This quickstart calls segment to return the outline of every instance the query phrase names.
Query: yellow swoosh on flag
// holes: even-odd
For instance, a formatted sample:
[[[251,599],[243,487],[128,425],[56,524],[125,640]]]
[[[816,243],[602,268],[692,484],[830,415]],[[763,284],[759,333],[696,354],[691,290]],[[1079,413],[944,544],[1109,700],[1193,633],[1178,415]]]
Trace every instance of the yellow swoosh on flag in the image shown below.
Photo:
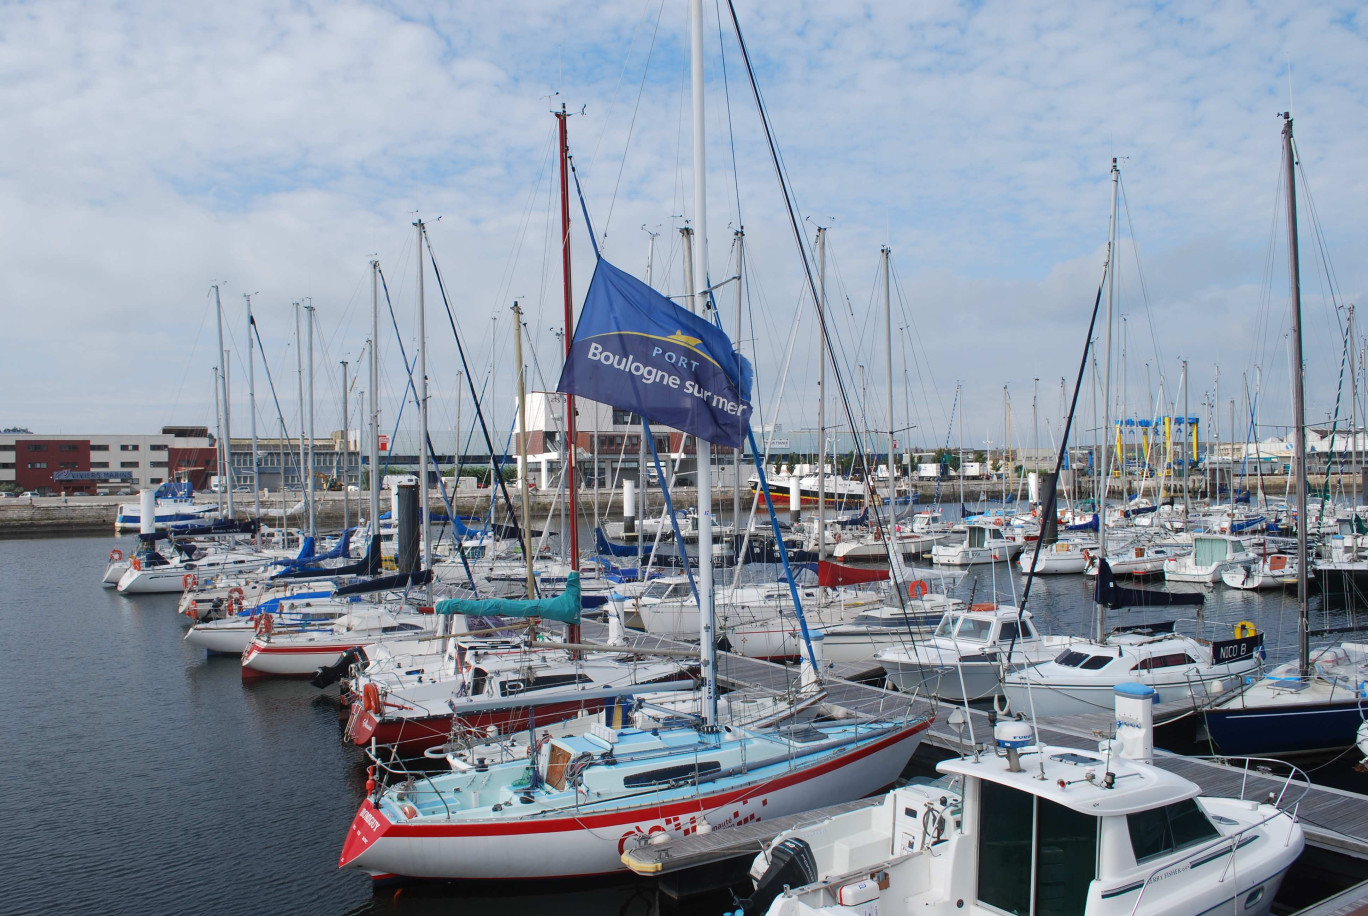
[[[701,338],[698,338],[685,335],[681,330],[677,330],[676,332],[665,339],[666,340],[682,344],[691,348],[695,348],[701,342]]]

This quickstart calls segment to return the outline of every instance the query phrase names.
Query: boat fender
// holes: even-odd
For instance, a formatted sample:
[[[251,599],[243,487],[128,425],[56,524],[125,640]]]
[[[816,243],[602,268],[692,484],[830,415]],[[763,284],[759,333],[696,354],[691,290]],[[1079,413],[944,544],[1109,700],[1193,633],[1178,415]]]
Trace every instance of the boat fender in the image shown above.
[[[141,560],[136,556],[131,559],[130,564],[132,569],[136,571],[141,571],[142,567]]]
[[[1243,620],[1234,625],[1234,636],[1238,639],[1243,639],[1257,635],[1258,632],[1255,624],[1247,620]]]
[[[373,683],[368,683],[364,685],[362,693],[363,699],[363,705],[366,710],[378,717],[383,714],[383,705],[380,695],[378,686]]]
[[[197,584],[197,577],[192,573],[187,573],[182,576],[181,582],[183,590],[189,590],[194,588]]]
[[[110,563],[114,563],[119,562],[123,559],[123,555],[122,551],[116,548],[111,550],[108,557]]]

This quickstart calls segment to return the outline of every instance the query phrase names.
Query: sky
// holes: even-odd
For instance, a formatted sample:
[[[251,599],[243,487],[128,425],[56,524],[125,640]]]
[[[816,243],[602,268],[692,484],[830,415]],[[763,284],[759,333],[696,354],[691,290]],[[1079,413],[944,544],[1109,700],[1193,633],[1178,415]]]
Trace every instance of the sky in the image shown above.
[[[371,259],[378,259],[395,317],[381,316],[381,426],[414,424],[401,360],[419,348],[415,218],[425,220],[451,314],[428,267],[425,299],[433,426],[472,425],[471,377],[498,430],[511,424],[515,380],[511,304],[525,308],[530,386],[555,387],[563,312],[554,111],[563,106],[584,203],[572,198],[573,299],[577,310],[595,263],[589,227],[605,258],[675,296],[684,288],[678,229],[693,224],[686,5],[682,0],[572,2],[86,3],[50,1],[0,4],[0,244],[4,355],[0,362],[0,424],[54,433],[155,431],[165,424],[214,423],[215,285],[223,309],[234,436],[248,432],[247,293],[265,346],[254,364],[260,433],[300,428],[295,301],[314,306],[315,422],[320,434],[341,427],[341,360],[354,377],[370,334]],[[1110,376],[1113,415],[1218,414],[1220,439],[1245,438],[1256,385],[1261,435],[1290,422],[1287,259],[1279,112],[1293,111],[1297,134],[1308,419],[1350,412],[1341,370],[1346,307],[1362,299],[1368,180],[1359,162],[1368,143],[1367,13],[1353,3],[735,2],[809,255],[817,226],[827,228],[827,302],[850,408],[860,425],[888,429],[880,248],[891,248],[894,427],[911,443],[1054,447],[1061,424],[1061,378],[1071,393],[1107,255],[1114,156],[1120,165],[1120,223]],[[758,370],[757,417],[790,429],[815,425],[818,350],[807,279],[725,5],[707,0],[708,269],[714,283],[736,274],[732,233],[744,225],[746,252],[739,340]],[[1104,314],[1074,439],[1099,425],[1092,393],[1105,376]],[[716,293],[729,332],[737,322],[736,283]],[[350,425],[358,426],[367,380],[351,378]],[[844,426],[846,411],[832,404],[827,423]]]

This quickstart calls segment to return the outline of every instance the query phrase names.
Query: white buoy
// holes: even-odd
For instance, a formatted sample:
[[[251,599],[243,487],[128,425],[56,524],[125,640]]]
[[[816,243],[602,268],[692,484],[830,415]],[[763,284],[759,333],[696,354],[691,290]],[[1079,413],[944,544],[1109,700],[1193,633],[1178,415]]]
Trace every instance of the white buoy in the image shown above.
[[[155,533],[156,528],[156,492],[153,488],[140,491],[140,533],[145,534]]]
[[[636,506],[635,481],[624,477],[623,485],[624,532],[630,534],[636,532]]]

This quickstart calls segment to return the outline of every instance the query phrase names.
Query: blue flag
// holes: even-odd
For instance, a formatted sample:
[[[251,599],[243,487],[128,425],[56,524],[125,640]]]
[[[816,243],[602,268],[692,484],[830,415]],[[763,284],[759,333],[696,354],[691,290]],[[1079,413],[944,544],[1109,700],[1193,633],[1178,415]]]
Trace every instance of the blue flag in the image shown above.
[[[749,362],[734,352],[726,333],[600,258],[589,288],[557,390],[635,412],[655,423],[688,432],[704,440],[734,448],[741,448],[752,411],[750,402],[751,370]]]

